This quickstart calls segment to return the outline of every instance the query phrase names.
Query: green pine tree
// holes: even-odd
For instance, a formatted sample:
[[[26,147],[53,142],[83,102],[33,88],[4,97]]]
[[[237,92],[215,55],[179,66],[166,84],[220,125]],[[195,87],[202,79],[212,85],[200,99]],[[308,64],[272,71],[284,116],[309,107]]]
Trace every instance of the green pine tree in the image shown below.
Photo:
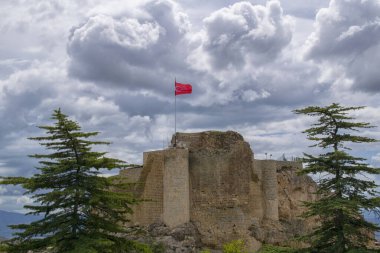
[[[127,166],[123,161],[105,157],[106,152],[98,152],[91,150],[94,145],[110,144],[106,142],[89,140],[90,137],[96,136],[99,132],[81,132],[81,128],[76,122],[71,120],[59,110],[55,110],[51,118],[56,121],[53,126],[39,126],[46,131],[46,136],[29,138],[37,141],[48,150],[53,151],[48,154],[36,154],[30,156],[39,159],[39,173],[30,178],[14,177],[3,178],[2,184],[20,184],[26,189],[26,193],[32,196],[35,204],[23,206],[33,215],[43,215],[41,219],[30,224],[13,225],[12,228],[21,230],[11,242],[8,252],[28,252],[28,250],[42,250],[50,248],[49,252],[123,252],[130,243],[125,237],[129,230],[122,224],[127,222],[126,215],[132,212],[131,207],[137,201],[130,195],[126,194],[124,190],[127,186],[114,180],[114,178],[106,178],[99,175],[99,169],[106,169],[110,170]]]
[[[358,122],[347,114],[351,111],[362,109],[364,107],[345,107],[334,103],[325,107],[310,106],[303,109],[295,110],[295,113],[318,117],[318,122],[305,131],[309,139],[317,143],[310,147],[318,147],[327,151],[317,156],[306,154],[304,161],[307,165],[302,173],[320,174],[322,176],[318,183],[318,193],[320,197],[317,201],[305,203],[308,210],[304,215],[308,217],[319,217],[320,225],[307,238],[311,241],[313,252],[342,253],[352,250],[367,250],[370,234],[375,231],[379,231],[380,227],[363,219],[363,211],[370,211],[379,214],[380,208],[380,199],[376,183],[365,175],[380,174],[380,169],[370,167],[363,158],[354,156],[349,154],[353,143],[371,143],[377,140],[355,134],[361,129],[374,127],[368,123]]]

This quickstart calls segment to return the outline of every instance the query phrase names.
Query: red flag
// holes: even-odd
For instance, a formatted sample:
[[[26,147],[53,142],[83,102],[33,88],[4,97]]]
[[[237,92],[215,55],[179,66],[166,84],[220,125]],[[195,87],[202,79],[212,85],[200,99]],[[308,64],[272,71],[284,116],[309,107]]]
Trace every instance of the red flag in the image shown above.
[[[184,84],[176,82],[175,83],[175,96],[185,94],[191,94],[192,92],[192,86],[189,84]]]

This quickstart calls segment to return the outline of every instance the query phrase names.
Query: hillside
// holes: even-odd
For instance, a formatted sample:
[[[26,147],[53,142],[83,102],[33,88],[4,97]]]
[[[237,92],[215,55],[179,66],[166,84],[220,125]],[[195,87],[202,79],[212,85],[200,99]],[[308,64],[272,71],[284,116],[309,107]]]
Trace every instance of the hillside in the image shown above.
[[[26,223],[29,223],[39,218],[37,217],[39,216],[27,216],[23,214],[10,212],[0,210],[0,240],[4,238],[11,238],[12,236],[13,231],[7,226],[10,225]]]

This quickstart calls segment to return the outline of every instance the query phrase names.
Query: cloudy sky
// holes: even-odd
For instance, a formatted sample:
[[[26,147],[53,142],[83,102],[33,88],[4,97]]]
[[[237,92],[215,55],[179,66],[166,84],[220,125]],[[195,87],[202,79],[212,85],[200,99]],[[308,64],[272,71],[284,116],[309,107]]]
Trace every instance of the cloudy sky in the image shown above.
[[[242,2],[227,0],[202,1],[198,0],[146,0],[132,1],[108,0],[0,0],[0,176],[32,176],[36,162],[26,155],[44,151],[38,144],[26,138],[43,134],[36,126],[49,123],[52,110],[59,108],[80,123],[85,131],[101,131],[100,139],[111,141],[113,145],[103,148],[111,156],[135,163],[141,163],[143,151],[159,149],[167,145],[174,131],[174,105],[173,86],[174,80],[193,84],[193,94],[177,97],[177,131],[190,132],[209,130],[234,130],[240,132],[251,145],[257,158],[265,158],[265,153],[272,154],[274,159],[285,153],[286,157],[301,156],[303,151],[315,152],[307,147],[310,143],[301,132],[312,123],[310,119],[293,114],[292,110],[310,105],[327,105],[334,102],[352,106],[363,105],[367,108],[354,114],[359,119],[380,126],[380,0],[295,0],[271,1],[255,0]],[[0,209],[17,211],[30,200],[21,194],[21,189],[0,186]],[[372,166],[380,166],[380,144],[356,145],[356,153],[365,157]],[[380,127],[362,133],[380,139]]]

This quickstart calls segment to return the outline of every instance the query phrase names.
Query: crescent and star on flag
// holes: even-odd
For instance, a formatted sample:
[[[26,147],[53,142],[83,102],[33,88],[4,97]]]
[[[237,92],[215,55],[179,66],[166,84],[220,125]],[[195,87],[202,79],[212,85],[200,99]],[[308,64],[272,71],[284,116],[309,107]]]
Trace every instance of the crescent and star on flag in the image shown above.
[[[192,92],[192,86],[191,84],[187,84],[179,83],[175,81],[175,96],[180,95],[187,94],[191,94]]]

